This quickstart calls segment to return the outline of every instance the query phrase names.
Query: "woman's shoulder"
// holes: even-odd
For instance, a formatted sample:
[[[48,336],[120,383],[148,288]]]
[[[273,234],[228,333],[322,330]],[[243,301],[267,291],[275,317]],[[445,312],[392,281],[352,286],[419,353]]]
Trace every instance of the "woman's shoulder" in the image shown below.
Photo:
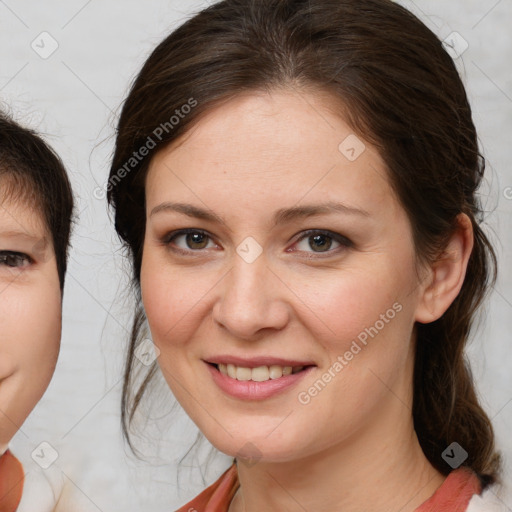
[[[192,510],[199,510],[205,512],[226,512],[235,493],[239,486],[236,464],[234,462],[221,476],[220,478],[206,489],[194,499],[175,512],[189,512]]]
[[[511,490],[504,487],[498,484],[495,484],[488,487],[480,494],[476,494],[471,498],[466,512],[512,512],[512,495]]]

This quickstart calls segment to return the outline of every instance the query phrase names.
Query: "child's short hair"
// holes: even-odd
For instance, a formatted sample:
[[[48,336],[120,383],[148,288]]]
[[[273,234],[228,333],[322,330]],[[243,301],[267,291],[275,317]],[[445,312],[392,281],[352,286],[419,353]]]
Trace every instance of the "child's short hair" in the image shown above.
[[[73,210],[74,204],[71,186],[63,163],[51,147],[46,143],[34,131],[21,126],[0,110],[0,201],[7,200],[21,201],[38,209],[53,243],[61,289],[64,285]]]

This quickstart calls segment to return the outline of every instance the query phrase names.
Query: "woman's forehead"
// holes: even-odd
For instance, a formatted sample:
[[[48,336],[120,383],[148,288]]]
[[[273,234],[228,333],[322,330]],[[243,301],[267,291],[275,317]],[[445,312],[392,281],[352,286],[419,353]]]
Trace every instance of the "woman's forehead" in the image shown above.
[[[356,135],[344,119],[325,105],[323,98],[280,92],[270,95],[257,95],[240,97],[217,108],[204,117],[178,143],[158,152],[151,162],[146,182],[148,200],[154,207],[157,202],[166,200],[170,190],[175,196],[194,195],[210,200],[214,197],[230,202],[233,207],[244,198],[252,202],[295,203],[304,198],[310,201],[341,200],[348,205],[356,206],[359,202],[360,208],[370,210],[383,202],[384,196],[394,196],[388,180],[385,164],[377,150],[373,146]]]

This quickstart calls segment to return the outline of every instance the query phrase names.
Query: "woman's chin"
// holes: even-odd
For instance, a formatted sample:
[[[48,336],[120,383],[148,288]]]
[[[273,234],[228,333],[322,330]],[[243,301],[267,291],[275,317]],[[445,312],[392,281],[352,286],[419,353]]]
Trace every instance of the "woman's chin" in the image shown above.
[[[225,436],[209,439],[216,449],[225,454],[231,457],[236,458],[238,462],[251,466],[257,463],[281,463],[293,461],[298,458],[304,448],[295,441],[293,437],[288,438],[285,443],[281,439],[277,440],[266,438],[261,436],[261,431],[254,431],[254,433],[248,431],[244,436]]]

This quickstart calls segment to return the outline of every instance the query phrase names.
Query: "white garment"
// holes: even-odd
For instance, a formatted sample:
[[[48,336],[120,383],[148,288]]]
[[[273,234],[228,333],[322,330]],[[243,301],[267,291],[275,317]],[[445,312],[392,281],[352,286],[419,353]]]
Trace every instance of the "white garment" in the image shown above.
[[[466,512],[512,512],[512,496],[506,496],[503,488],[497,485],[493,485],[486,488],[481,495],[474,495],[470,501]]]
[[[25,472],[25,479],[22,497],[17,512],[53,512],[56,504],[59,499],[62,483],[59,473],[51,468],[44,470],[34,464],[26,464],[22,465]]]

